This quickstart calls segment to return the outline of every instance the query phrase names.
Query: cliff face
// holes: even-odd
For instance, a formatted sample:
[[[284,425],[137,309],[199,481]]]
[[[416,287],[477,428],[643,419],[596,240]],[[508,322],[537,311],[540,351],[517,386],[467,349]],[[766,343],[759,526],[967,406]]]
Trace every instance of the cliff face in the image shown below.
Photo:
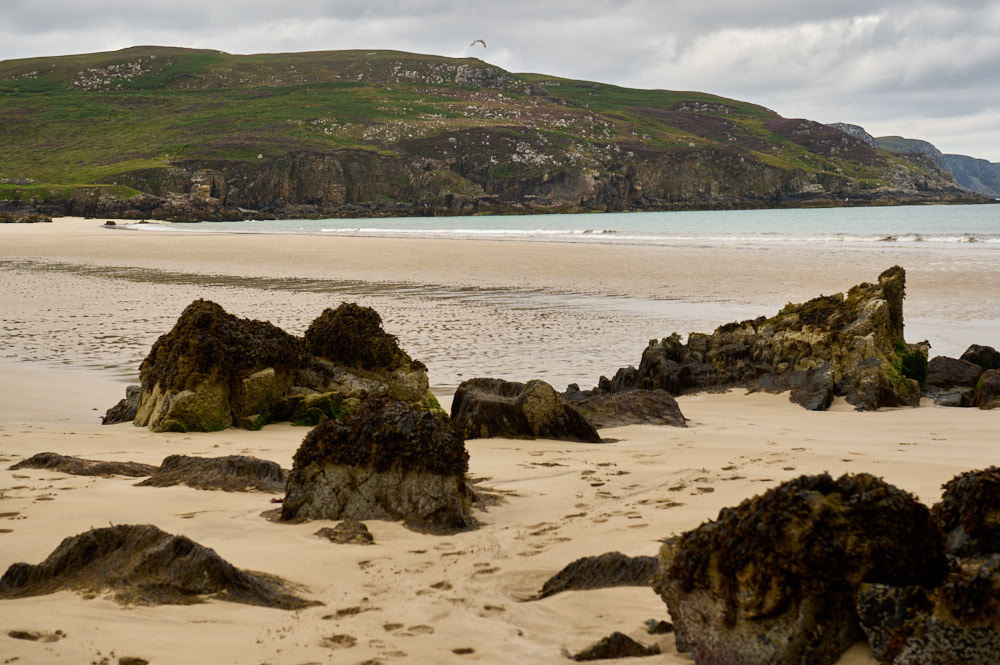
[[[145,47],[110,53],[0,63],[0,119],[5,129],[0,178],[4,206],[54,213],[194,220],[294,217],[725,208],[979,200],[953,183],[937,164],[919,156],[882,151],[854,134],[806,120],[782,118],[767,108],[701,93],[639,90],[533,74],[514,74],[474,59],[452,59],[388,51],[234,56],[217,52]],[[62,145],[77,145],[70,161]],[[90,183],[81,187],[46,183]]]

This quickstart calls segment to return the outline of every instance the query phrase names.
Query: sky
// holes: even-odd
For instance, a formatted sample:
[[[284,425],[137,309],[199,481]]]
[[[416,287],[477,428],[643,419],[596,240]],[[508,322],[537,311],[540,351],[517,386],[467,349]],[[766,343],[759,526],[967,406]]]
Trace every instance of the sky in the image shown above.
[[[474,56],[512,72],[534,72],[632,87],[699,91],[756,103],[787,117],[857,124],[874,136],[897,135],[930,141],[942,151],[1000,162],[1000,0],[572,0],[407,0],[210,0],[175,0],[153,3],[112,0],[4,0],[0,21],[0,60],[114,50],[140,44],[214,49],[238,54],[349,49],[389,49],[456,57]]]

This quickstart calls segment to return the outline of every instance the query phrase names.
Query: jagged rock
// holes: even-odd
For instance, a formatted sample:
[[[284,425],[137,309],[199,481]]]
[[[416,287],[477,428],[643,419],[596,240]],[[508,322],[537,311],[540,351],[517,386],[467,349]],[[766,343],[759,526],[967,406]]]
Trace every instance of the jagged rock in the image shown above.
[[[285,487],[285,473],[277,463],[246,456],[229,456],[213,458],[203,458],[181,455],[171,455],[164,459],[158,470],[147,479],[136,485],[160,487],[184,485],[197,489],[208,490],[282,492]]]
[[[666,603],[676,630],[678,651],[690,651],[697,663],[739,663],[743,665],[830,665],[862,635],[855,611],[855,594],[862,581],[895,585],[935,585],[943,578],[946,567],[943,538],[928,509],[908,494],[868,474],[846,475],[836,480],[825,474],[816,476],[802,476],[720,512],[718,518],[665,543],[660,552],[661,566],[654,587]]]
[[[511,438],[540,438],[598,443],[602,440],[594,427],[574,408],[562,401],[559,395],[548,383],[535,379],[526,384],[489,378],[473,378],[460,384],[453,398],[451,418],[456,428],[466,438],[506,437]]]
[[[463,440],[442,416],[389,398],[369,397],[352,414],[341,420],[325,420],[308,434],[295,454],[281,511],[281,519],[285,521],[312,519],[398,520],[435,529],[466,529],[476,524],[470,513],[472,494],[465,480],[469,458]]]
[[[150,476],[158,471],[158,467],[135,462],[116,462],[91,460],[70,456],[66,456],[51,452],[41,452],[8,468],[12,470],[27,468],[44,469],[53,470],[74,475],[95,476],[103,476],[120,475],[134,477]]]
[[[596,394],[577,400],[567,399],[594,427],[601,429],[636,424],[667,425],[686,428],[686,421],[674,397],[662,390],[632,390],[625,392]]]
[[[929,589],[917,586],[899,587],[877,584],[862,585],[859,593],[858,613],[874,655],[880,662],[889,665],[964,665],[973,663],[985,665],[1000,662],[1000,556],[995,555],[983,563],[968,563],[951,572],[939,588]]]
[[[1000,370],[1000,352],[992,347],[973,344],[962,355],[959,359],[973,363],[981,367],[984,371],[992,369],[996,370]]]
[[[310,325],[304,336],[305,351],[316,358],[330,360],[334,366],[343,368],[363,379],[374,379],[384,384],[390,397],[408,402],[421,402],[426,399],[428,392],[428,382],[425,365],[413,360],[399,347],[396,337],[385,332],[382,328],[381,318],[376,310],[351,303],[344,303],[335,309],[327,309]]]
[[[685,345],[677,334],[650,343],[643,353],[637,374],[638,388],[665,390],[674,395],[707,390],[722,390],[736,387],[773,392],[792,391],[792,400],[810,409],[826,409],[835,395],[842,395],[858,409],[918,404],[927,364],[925,345],[908,346],[903,340],[903,301],[906,272],[897,266],[882,273],[875,284],[864,283],[851,288],[848,293],[819,297],[802,304],[790,304],[775,316],[727,324],[708,335],[691,332]],[[601,392],[614,389],[602,383]]]
[[[970,400],[970,405],[982,409],[989,409],[1000,408],[1000,370],[991,369],[984,372],[977,383],[975,390]]]
[[[581,558],[569,564],[558,573],[544,583],[537,598],[545,598],[564,591],[593,589],[626,586],[650,586],[659,566],[658,557],[650,556],[629,557],[618,552],[611,552],[596,556]]]
[[[372,534],[364,523],[353,519],[349,519],[342,522],[333,528],[325,527],[318,530],[314,535],[326,538],[334,543],[341,544],[350,544],[371,545],[375,543]]]
[[[588,648],[572,656],[572,661],[588,661],[610,659],[617,659],[629,657],[640,657],[658,655],[661,651],[658,645],[647,647],[620,632],[614,632]]]
[[[15,214],[3,212],[0,212],[0,223],[52,223],[52,216],[44,214],[33,212],[23,212]]]
[[[426,368],[399,348],[395,338],[382,330],[380,316],[371,308],[345,303],[334,309],[326,309],[311,325],[303,338],[295,337],[266,322],[236,318],[211,301],[197,300],[186,308],[171,331],[159,338],[140,367],[141,384],[133,422],[156,431],[213,431],[233,426],[254,430],[277,420],[291,419],[314,425],[321,416],[335,417],[368,394],[385,394],[433,409],[437,404],[429,390]],[[107,412],[105,425],[128,418],[134,396],[131,387],[125,400]]]
[[[318,604],[293,595],[288,584],[275,576],[238,569],[219,557],[217,553],[184,537],[169,534],[152,525],[118,525],[88,531],[66,539],[40,564],[15,563],[9,567],[0,580],[0,599],[22,598],[70,590],[86,594],[110,592],[118,603],[132,605],[189,604],[203,601],[210,597],[235,602],[292,610]]]
[[[126,397],[118,402],[115,406],[107,410],[105,415],[102,418],[102,424],[108,425],[134,421],[138,409],[141,392],[140,386],[135,385],[131,385],[126,388]]]
[[[241,417],[267,412],[291,384],[294,372],[302,357],[302,341],[267,322],[236,318],[211,301],[197,300],[186,308],[171,331],[157,340],[140,367],[142,392],[135,422],[138,426],[147,426],[153,431],[213,431],[228,428]]]
[[[982,367],[966,360],[956,359],[944,356],[936,356],[929,361],[926,383],[928,387],[946,388],[961,387],[974,388],[979,378],[984,371]]]
[[[933,507],[934,514],[946,534],[948,548],[954,554],[962,556],[988,556],[994,553],[1000,553],[1000,467],[992,466],[985,469],[965,472],[954,477],[943,486],[942,500]]]

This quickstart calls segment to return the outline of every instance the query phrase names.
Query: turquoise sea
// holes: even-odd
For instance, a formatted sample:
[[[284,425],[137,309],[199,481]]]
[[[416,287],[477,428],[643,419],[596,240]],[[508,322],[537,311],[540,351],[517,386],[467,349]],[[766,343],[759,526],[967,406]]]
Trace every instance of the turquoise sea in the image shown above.
[[[720,211],[607,213],[552,215],[378,218],[374,219],[268,220],[190,224],[143,223],[128,226],[138,230],[177,230],[212,233],[309,234],[369,237],[417,237],[514,241],[683,246],[820,245],[859,247],[898,245],[953,247],[957,249],[1000,249],[1000,204],[968,206],[912,206]]]

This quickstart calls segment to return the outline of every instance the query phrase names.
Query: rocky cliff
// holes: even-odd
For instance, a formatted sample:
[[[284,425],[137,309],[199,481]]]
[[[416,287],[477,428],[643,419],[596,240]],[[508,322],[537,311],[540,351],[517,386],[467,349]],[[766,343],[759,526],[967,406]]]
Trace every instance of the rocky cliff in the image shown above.
[[[939,166],[918,155],[888,153],[848,130],[799,119],[786,119],[761,106],[702,93],[640,90],[541,75],[512,73],[475,59],[454,59],[389,51],[356,51],[238,56],[212,51],[143,47],[110,53],[0,62],[0,120],[5,128],[0,184],[0,207],[46,213],[194,221],[267,217],[306,217],[735,208],[983,200],[957,187]],[[70,161],[64,145],[77,146]]]

